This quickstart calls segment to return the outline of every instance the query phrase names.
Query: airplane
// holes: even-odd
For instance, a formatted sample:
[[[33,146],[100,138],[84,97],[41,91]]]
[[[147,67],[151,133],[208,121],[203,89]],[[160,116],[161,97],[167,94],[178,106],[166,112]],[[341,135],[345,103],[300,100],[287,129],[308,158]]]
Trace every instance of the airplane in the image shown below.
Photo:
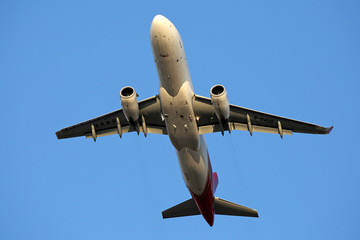
[[[143,133],[145,137],[150,133],[168,135],[172,144],[175,148],[184,181],[191,195],[190,199],[181,203],[162,212],[163,218],[170,218],[197,215],[201,214],[209,225],[214,226],[214,214],[253,217],[258,217],[258,211],[214,196],[219,182],[217,173],[213,172],[205,140],[204,134],[219,132],[223,135],[228,131],[239,130],[248,131],[251,136],[255,132],[262,132],[279,134],[282,139],[284,135],[291,135],[295,132],[313,134],[329,134],[333,128],[333,126],[327,128],[313,124],[273,115],[229,104],[228,96],[225,87],[219,84],[212,87],[210,91],[210,98],[195,95],[182,40],[178,31],[172,22],[162,15],[158,15],[153,18],[150,30],[150,36],[153,55],[159,78],[159,94],[138,102],[138,95],[133,87],[127,86],[120,90],[120,100],[122,108],[96,118],[62,129],[55,134],[60,139],[84,136],[95,141],[99,137],[118,134],[121,138],[123,134],[131,132]]]

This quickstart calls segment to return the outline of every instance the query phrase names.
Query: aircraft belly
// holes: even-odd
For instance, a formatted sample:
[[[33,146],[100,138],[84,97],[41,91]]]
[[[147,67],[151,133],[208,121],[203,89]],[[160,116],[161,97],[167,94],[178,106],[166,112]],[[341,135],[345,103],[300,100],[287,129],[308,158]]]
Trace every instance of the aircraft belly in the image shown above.
[[[204,137],[199,134],[195,115],[194,114],[193,104],[194,92],[182,41],[179,33],[173,24],[167,18],[159,17],[153,20],[150,32],[150,36],[153,54],[160,82],[160,99],[162,111],[168,135],[177,152],[179,163],[184,180],[189,190],[193,196],[202,197],[209,185],[209,172],[210,166],[207,149]]]
[[[192,102],[193,93],[189,85],[189,82],[185,82],[180,89],[177,96],[172,97],[164,88],[160,88],[160,100],[163,114],[169,138],[176,149],[179,151],[183,148],[187,147],[196,151],[199,147],[199,139],[197,125],[194,115],[193,107]]]
[[[188,148],[184,148],[177,152],[178,158],[179,163],[184,180],[190,192],[198,196],[202,195],[206,189],[208,177],[209,161],[208,157],[206,144],[203,136],[201,134],[200,139],[200,148],[196,151]]]
[[[189,74],[187,66],[184,65],[184,63],[172,62],[171,63],[169,59],[169,62],[163,63],[157,62],[156,65],[158,71],[158,75],[160,80],[160,87],[162,87],[166,89],[168,93],[172,96],[176,96],[184,82],[189,81],[191,82],[190,74]]]

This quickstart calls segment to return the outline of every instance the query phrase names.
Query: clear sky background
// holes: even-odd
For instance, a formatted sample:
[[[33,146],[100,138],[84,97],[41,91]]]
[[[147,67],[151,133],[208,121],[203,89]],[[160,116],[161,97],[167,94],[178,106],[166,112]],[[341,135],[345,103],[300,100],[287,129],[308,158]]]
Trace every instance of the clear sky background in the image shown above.
[[[0,239],[169,239],[359,239],[360,165],[359,139],[360,41],[359,1],[110,1],[4,1],[0,2],[0,192]],[[276,134],[237,132],[223,136],[219,133],[206,135],[213,168],[220,175],[216,196],[259,210],[260,219],[223,216],[215,216],[215,225],[211,228],[201,216],[162,220],[161,211],[190,198],[189,194],[181,176],[175,152],[167,136],[126,134],[121,140],[117,135],[101,138],[95,143],[90,139],[81,138],[57,140],[55,134],[57,130],[120,108],[119,90],[126,85],[133,86],[143,100],[158,93],[158,79],[152,55],[149,37],[151,21],[156,14],[163,14],[176,25],[183,40],[196,93],[208,97],[211,86],[220,83],[226,86],[231,103],[265,112],[327,126],[335,125],[333,132],[327,136],[300,134],[285,136],[283,140]]]

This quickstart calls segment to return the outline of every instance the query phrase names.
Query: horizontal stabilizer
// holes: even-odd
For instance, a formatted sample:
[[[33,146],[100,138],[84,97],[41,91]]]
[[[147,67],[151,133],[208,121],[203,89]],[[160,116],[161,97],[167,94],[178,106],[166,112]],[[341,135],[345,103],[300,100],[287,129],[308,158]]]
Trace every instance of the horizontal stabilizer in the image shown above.
[[[193,199],[192,198],[188,200],[179,204],[164,211],[162,213],[163,218],[170,218],[179,217],[196,215],[200,215],[200,212],[197,207]]]
[[[214,206],[215,214],[220,215],[228,215],[239,216],[254,217],[258,217],[258,213],[257,210],[253,209],[240,205],[215,197],[214,200]]]
[[[214,208],[215,214],[220,215],[244,216],[247,217],[258,217],[258,211],[241,205],[240,205],[221,199],[217,197],[214,197]],[[182,217],[186,216],[199,215],[201,214],[196,205],[196,204],[192,198],[188,200],[166,210],[162,212],[163,219],[168,218]]]

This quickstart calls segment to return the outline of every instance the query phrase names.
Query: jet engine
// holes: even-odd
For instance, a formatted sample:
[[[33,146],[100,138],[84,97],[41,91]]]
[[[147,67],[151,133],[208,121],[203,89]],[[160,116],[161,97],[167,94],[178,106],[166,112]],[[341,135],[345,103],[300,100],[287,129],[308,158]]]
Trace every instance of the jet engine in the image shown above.
[[[216,114],[219,120],[228,120],[230,116],[230,107],[228,99],[228,96],[224,86],[220,85],[216,85],[211,88],[210,92],[211,96],[211,101],[214,108]]]
[[[139,115],[139,107],[137,99],[137,95],[133,87],[128,86],[123,88],[120,91],[120,99],[124,114],[128,122],[133,124],[138,121]]]

